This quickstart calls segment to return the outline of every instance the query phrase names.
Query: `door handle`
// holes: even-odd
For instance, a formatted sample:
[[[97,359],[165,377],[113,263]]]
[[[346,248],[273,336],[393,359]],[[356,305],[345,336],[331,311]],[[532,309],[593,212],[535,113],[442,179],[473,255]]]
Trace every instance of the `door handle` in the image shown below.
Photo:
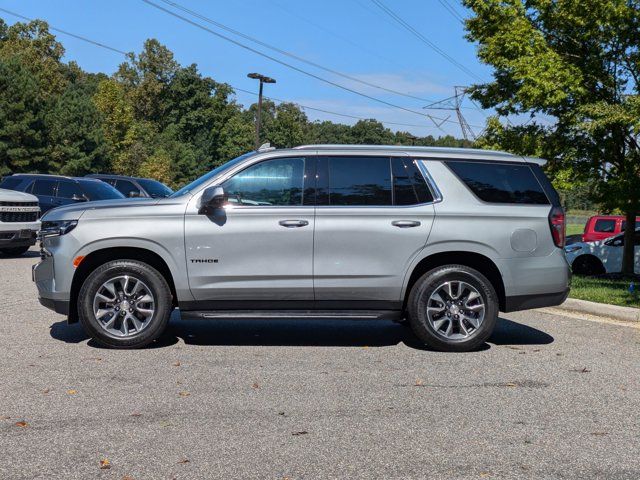
[[[395,220],[397,221],[392,221],[392,225],[401,228],[407,228],[416,227],[421,225],[421,221],[407,220]]]
[[[310,223],[306,220],[280,220],[278,224],[286,228],[295,228],[307,226]]]

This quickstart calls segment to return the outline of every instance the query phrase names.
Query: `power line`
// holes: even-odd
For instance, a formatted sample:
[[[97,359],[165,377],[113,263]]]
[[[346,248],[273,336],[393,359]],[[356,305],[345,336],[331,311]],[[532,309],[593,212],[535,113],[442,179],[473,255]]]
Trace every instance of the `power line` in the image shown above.
[[[342,117],[360,120],[370,120],[368,118],[342,113],[305,105],[299,103],[272,97],[263,97],[282,103],[294,103],[303,109],[316,111]],[[80,40],[98,47],[106,49],[126,56],[128,53],[100,42],[56,28],[49,24],[50,29],[64,34]],[[422,125],[396,122],[377,120],[384,124],[409,127],[424,128],[429,128],[428,125]],[[35,20],[0,7],[0,11],[7,13],[27,21],[33,21]],[[235,90],[252,95],[258,95],[254,92],[243,89],[227,83],[230,86]]]
[[[444,51],[395,13],[380,0],[370,0],[379,8],[407,30],[432,49],[455,66],[468,75],[480,81],[482,81],[481,77],[480,77],[464,65],[456,60]]]
[[[441,5],[456,19],[461,23],[464,25],[464,19],[454,8],[447,0],[438,0]]]
[[[49,28],[52,30],[63,34],[86,42],[112,51],[123,55],[127,55],[128,53],[113,47],[108,46],[104,44],[94,41],[82,36],[59,29],[49,25]],[[35,20],[30,18],[8,10],[0,7],[0,11],[1,11],[30,22]]]
[[[213,35],[223,39],[240,47],[305,75],[325,83],[368,99],[382,104],[408,112],[425,117],[430,119],[438,129],[442,130],[440,125],[435,120],[447,121],[454,123],[458,123],[453,121],[436,117],[377,98],[329,80],[290,64],[226,36],[167,9],[148,0],[141,0],[144,2],[168,14],[184,21]]]
[[[390,93],[422,101],[430,101],[430,100],[375,84],[322,65],[286,50],[274,46],[263,41],[232,28],[175,2],[170,0],[160,0],[162,2],[219,28],[283,55],[322,70],[355,82]]]

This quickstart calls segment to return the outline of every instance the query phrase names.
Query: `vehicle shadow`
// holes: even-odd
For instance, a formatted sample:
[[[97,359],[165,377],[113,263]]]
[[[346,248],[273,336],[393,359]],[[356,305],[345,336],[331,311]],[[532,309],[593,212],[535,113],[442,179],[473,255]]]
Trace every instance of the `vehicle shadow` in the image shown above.
[[[254,319],[180,320],[178,312],[175,312],[165,334],[148,348],[163,348],[174,344],[181,340],[187,345],[214,346],[269,346],[380,347],[396,345],[402,343],[411,348],[422,350],[429,350],[415,337],[410,328],[390,321],[376,320]],[[477,351],[489,350],[492,345],[541,345],[553,343],[554,339],[551,335],[530,326],[500,318],[492,335],[486,343],[479,347]],[[52,324],[50,332],[53,338],[69,343],[79,343],[89,338],[79,324],[68,325],[63,321]],[[89,340],[88,346],[101,348],[95,341]]]

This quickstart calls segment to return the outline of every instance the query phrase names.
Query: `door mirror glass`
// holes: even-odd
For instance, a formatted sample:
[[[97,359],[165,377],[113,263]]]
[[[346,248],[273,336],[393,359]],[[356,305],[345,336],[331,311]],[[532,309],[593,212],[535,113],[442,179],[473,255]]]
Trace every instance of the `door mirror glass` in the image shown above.
[[[226,200],[226,196],[224,190],[222,186],[213,186],[205,189],[202,195],[200,202],[200,213],[208,213],[213,210],[221,208],[224,204]]]

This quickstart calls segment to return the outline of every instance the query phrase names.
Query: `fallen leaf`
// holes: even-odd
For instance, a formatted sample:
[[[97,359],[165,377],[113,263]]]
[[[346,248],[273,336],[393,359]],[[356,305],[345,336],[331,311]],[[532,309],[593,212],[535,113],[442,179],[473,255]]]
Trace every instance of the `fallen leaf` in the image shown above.
[[[285,412],[284,411],[280,411],[279,413],[278,411],[278,415],[283,416],[285,416]]]
[[[77,394],[77,390],[73,389],[69,389],[71,390],[67,390],[67,394],[72,395],[73,395]]]
[[[190,396],[190,393],[186,391],[181,391],[180,393],[179,391],[179,396],[182,397],[186,397]]]
[[[138,412],[135,412],[131,413],[131,416],[134,417],[138,417],[142,416],[142,413]]]
[[[259,389],[260,387],[258,383],[256,382],[254,382],[252,386],[253,389]]]
[[[512,382],[508,382],[503,385],[506,387],[516,387],[517,385],[517,384]]]
[[[293,432],[292,435],[295,436],[305,435],[309,433],[306,431],[296,431],[298,432]]]
[[[419,379],[416,379],[414,385],[415,386],[420,387],[424,386],[423,384],[423,380]]]
[[[481,478],[485,478],[490,476],[490,473],[488,472],[481,472],[480,475]]]
[[[7,420],[11,418],[10,416],[4,415],[0,415],[0,420]]]
[[[101,459],[99,463],[99,468],[102,469],[110,469],[111,467],[111,465],[108,459]]]
[[[177,367],[181,366],[181,362],[179,361],[175,361],[177,362],[173,363],[173,366]]]
[[[19,427],[24,428],[28,426],[28,423],[25,421],[19,421],[15,423],[15,426]]]
[[[176,463],[181,464],[186,464],[190,462],[191,461],[187,458],[183,458],[181,459]]]
[[[126,475],[122,477],[122,480],[134,480],[133,477],[129,476],[130,475]]]
[[[49,388],[45,388],[42,392],[43,394],[47,394],[50,393],[50,389]]]

